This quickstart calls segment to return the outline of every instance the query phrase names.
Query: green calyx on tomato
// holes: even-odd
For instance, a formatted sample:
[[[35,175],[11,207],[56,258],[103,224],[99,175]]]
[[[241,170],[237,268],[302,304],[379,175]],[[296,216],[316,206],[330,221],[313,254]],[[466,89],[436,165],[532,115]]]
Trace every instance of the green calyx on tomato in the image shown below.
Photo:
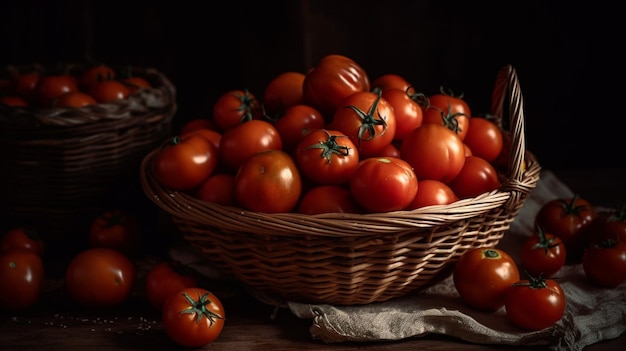
[[[259,108],[258,101],[246,88],[243,95],[235,93],[232,94],[240,100],[241,104],[238,110],[243,112],[241,121],[242,123],[253,119],[255,113]]]
[[[382,135],[386,132],[387,126],[387,121],[383,118],[376,118],[377,107],[382,95],[382,90],[376,88],[374,93],[376,94],[376,98],[372,104],[368,112],[365,112],[358,108],[352,105],[344,106],[344,108],[348,108],[352,110],[361,118],[363,122],[359,129],[358,134],[358,139],[359,143],[363,138],[363,134],[367,131],[369,134],[367,141],[373,139],[376,135],[376,131],[375,126],[382,125],[383,129],[380,135]]]
[[[512,286],[527,286],[533,289],[538,289],[547,288],[548,286],[546,280],[542,275],[536,276],[528,275],[528,279],[527,280],[523,280],[512,284]]]
[[[187,293],[183,293],[184,298],[186,299],[190,307],[187,309],[180,311],[181,314],[195,314],[197,323],[201,321],[203,317],[206,317],[212,326],[216,321],[216,319],[224,319],[224,317],[214,312],[209,310],[206,306],[211,304],[211,300],[209,298],[209,294],[206,293],[200,296],[199,296],[197,300],[192,297]]]
[[[326,141],[311,145],[305,148],[307,149],[311,149],[315,148],[323,150],[320,155],[323,158],[330,164],[332,157],[333,153],[342,156],[348,156],[350,148],[344,145],[341,145],[336,142],[337,137],[348,137],[346,136],[331,135],[328,131],[324,130],[325,133],[328,137]]]
[[[496,250],[491,249],[487,249],[483,251],[483,255],[485,258],[492,259],[499,259],[502,257],[500,253]]]
[[[548,254],[549,250],[554,247],[555,247],[561,244],[559,243],[554,244],[558,237],[553,236],[549,238],[547,237],[545,232],[541,226],[537,225],[536,227],[538,239],[537,243],[532,246],[532,250],[539,249],[543,249],[546,254]]]
[[[590,210],[586,204],[576,206],[577,200],[579,198],[579,194],[575,194],[570,200],[564,199],[558,199],[563,209],[563,216],[572,215],[579,216],[582,211]]]

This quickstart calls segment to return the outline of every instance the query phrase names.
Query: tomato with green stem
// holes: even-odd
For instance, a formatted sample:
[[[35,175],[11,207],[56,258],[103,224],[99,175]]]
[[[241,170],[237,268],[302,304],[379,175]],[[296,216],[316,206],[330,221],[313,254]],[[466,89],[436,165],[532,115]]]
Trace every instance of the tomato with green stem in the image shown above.
[[[520,328],[531,331],[538,331],[549,327],[553,325],[563,317],[567,303],[566,295],[560,285],[554,280],[550,279],[546,279],[540,276],[536,277],[531,276],[526,280],[521,280],[512,284],[506,292],[505,306],[507,318]]]
[[[590,246],[584,252],[582,262],[583,269],[587,278],[596,285],[606,288],[615,288],[626,281],[626,242],[608,239]]]
[[[262,118],[263,114],[262,104],[258,98],[252,93],[246,89],[235,89],[222,94],[216,101],[213,106],[212,114],[212,118],[216,125],[219,131],[223,133],[245,122]]]
[[[566,261],[567,253],[565,246],[560,238],[550,233],[545,232],[542,227],[537,226],[535,232],[524,240],[521,250],[521,264],[528,273],[535,276],[551,277],[563,267]]]
[[[458,135],[461,140],[464,140],[469,128],[471,116],[471,110],[467,102],[463,99],[463,95],[456,95],[441,88],[441,92],[430,96],[426,100],[426,106],[423,106],[423,123],[431,123],[443,125],[450,129]]]
[[[225,310],[221,301],[216,295],[206,289],[193,287],[191,288],[186,288],[172,294],[165,302],[162,309],[162,318],[163,326],[168,337],[176,343],[182,346],[196,348],[204,346],[211,343],[218,338],[223,329],[226,317]]]

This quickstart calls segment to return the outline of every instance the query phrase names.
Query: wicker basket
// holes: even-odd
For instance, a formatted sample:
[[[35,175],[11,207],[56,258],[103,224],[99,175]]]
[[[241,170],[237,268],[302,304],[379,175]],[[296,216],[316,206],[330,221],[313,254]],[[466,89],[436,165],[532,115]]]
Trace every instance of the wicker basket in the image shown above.
[[[146,79],[154,88],[140,90],[127,99],[112,103],[92,105],[81,108],[52,108],[48,109],[0,106],[0,161],[2,165],[0,184],[3,222],[12,225],[35,225],[49,242],[62,240],[76,230],[78,219],[85,218],[90,210],[104,204],[104,199],[132,177],[140,193],[137,175],[142,158],[171,134],[171,123],[176,110],[175,89],[171,82],[161,73],[154,69],[131,68],[132,74]]]
[[[290,301],[347,305],[356,305],[383,301],[417,291],[449,275],[454,262],[467,250],[476,247],[495,246],[504,235],[539,178],[540,167],[535,157],[525,149],[522,97],[515,70],[508,65],[498,74],[493,99],[493,112],[501,117],[504,101],[510,98],[510,114],[512,157],[505,181],[499,190],[447,205],[432,206],[410,211],[368,214],[339,214],[305,215],[293,213],[265,214],[203,202],[183,193],[167,189],[160,185],[150,171],[150,165],[156,150],[144,157],[141,169],[141,181],[146,195],[159,207],[170,215],[186,241],[200,249],[207,261],[227,275],[241,282],[255,294],[269,301]]]

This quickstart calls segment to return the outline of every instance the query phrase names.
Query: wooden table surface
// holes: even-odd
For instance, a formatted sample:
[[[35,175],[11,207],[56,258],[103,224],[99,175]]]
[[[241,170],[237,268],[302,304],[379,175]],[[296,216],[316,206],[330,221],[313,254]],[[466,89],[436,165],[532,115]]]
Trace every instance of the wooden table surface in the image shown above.
[[[57,280],[48,282],[47,291],[35,308],[21,312],[0,312],[0,350],[153,350],[186,350],[172,343],[164,333],[158,313],[147,304],[138,293],[120,307],[104,310],[91,310],[78,307],[68,300]],[[505,345],[480,345],[467,343],[450,337],[435,335],[390,342],[325,344],[311,338],[309,331],[311,321],[295,317],[288,309],[278,309],[260,302],[251,297],[241,288],[231,283],[214,282],[216,286],[215,291],[221,298],[227,312],[227,322],[218,340],[202,349],[217,351],[248,350],[380,350],[397,351],[422,349],[427,350],[540,350],[546,348],[536,347],[513,347]],[[594,204],[626,203],[626,186],[622,183],[626,176],[626,169],[604,169],[600,170],[566,170],[555,172],[559,178]],[[626,333],[617,338],[604,341],[586,347],[584,351],[624,350],[626,345]]]

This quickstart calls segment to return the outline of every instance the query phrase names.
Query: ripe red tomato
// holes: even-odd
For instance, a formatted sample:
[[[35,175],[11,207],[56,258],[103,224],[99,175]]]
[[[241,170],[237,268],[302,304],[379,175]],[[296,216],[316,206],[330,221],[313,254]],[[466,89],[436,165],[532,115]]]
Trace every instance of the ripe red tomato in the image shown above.
[[[579,262],[582,257],[585,244],[585,230],[597,215],[596,211],[588,201],[576,194],[571,198],[562,198],[550,200],[542,206],[536,215],[535,220],[536,225],[540,226],[547,232],[559,237],[565,245],[567,252],[567,260],[571,262]]]
[[[45,274],[41,257],[33,250],[16,248],[11,250],[0,252],[0,310],[13,310],[13,311],[26,309],[38,302],[43,291]]]
[[[306,105],[297,104],[289,107],[285,110],[284,114],[278,117],[274,124],[282,140],[283,150],[291,154],[302,139],[302,138],[311,132],[317,130],[324,128],[325,122],[321,113],[314,108]]]
[[[117,101],[127,99],[130,94],[130,90],[128,86],[119,81],[115,80],[106,80],[92,85],[88,93],[99,103],[108,103]]]
[[[235,178],[234,174],[228,173],[219,173],[211,176],[200,186],[196,194],[196,197],[201,200],[210,202],[226,206],[232,206],[236,204],[234,197],[234,190]]]
[[[585,244],[590,245],[599,243],[608,239],[626,242],[626,205],[622,205],[622,207],[604,210],[597,212],[597,216],[593,219],[591,224],[584,230]]]
[[[502,132],[495,123],[485,118],[479,117],[474,117],[469,119],[469,124],[467,132],[464,139],[464,143],[468,146],[474,156],[477,156],[482,158],[489,162],[492,162],[501,154],[503,146],[503,139]]]
[[[426,106],[423,111],[423,123],[427,123],[440,124],[444,125],[453,131],[463,140],[468,132],[471,116],[471,111],[469,106],[461,96],[456,96],[446,93],[438,93],[428,97]]]
[[[457,201],[459,198],[448,185],[440,181],[436,180],[425,179],[418,182],[418,190],[414,199],[407,208],[407,210],[411,210],[432,205],[446,205]]]
[[[71,91],[63,94],[53,101],[52,104],[54,106],[59,107],[78,108],[90,105],[97,104],[97,102],[92,96],[87,94],[80,91]]]
[[[203,118],[196,118],[188,121],[182,126],[179,134],[182,135],[187,134],[187,133],[201,129],[207,129],[217,131],[217,127],[214,121],[209,119]]]
[[[150,269],[147,274],[145,280],[145,293],[149,303],[157,310],[161,311],[166,300],[175,293],[187,288],[197,287],[197,279],[190,269],[185,268],[183,265],[167,261],[159,263]]]
[[[537,227],[536,231],[530,236],[525,239],[521,249],[521,264],[527,272],[533,276],[551,277],[564,266],[567,255],[566,249],[561,239],[550,233],[545,232],[541,227]]]
[[[0,251],[4,252],[16,249],[24,249],[32,251],[39,255],[41,257],[43,257],[45,250],[44,240],[36,229],[29,227],[16,227],[5,232],[0,241]]]
[[[77,81],[75,77],[68,74],[61,74],[59,75],[50,75],[42,76],[39,80],[36,89],[36,99],[40,107],[48,107],[52,106],[54,100],[66,93],[79,90]]]
[[[91,247],[103,247],[116,250],[126,255],[132,255],[138,251],[140,242],[140,226],[136,218],[129,212],[118,209],[106,210],[98,214],[92,221],[89,231],[89,242]]]
[[[296,164],[290,155],[279,149],[273,149],[259,152],[246,159],[239,168],[235,176],[234,195],[237,203],[242,207],[251,211],[268,213],[289,212],[295,208],[302,192],[302,179]]]
[[[277,130],[271,123],[261,120],[250,120],[228,130],[222,134],[220,145],[218,152],[220,160],[229,170],[236,171],[243,162],[250,157],[258,152],[269,150],[277,150],[282,149],[282,140]]]
[[[328,55],[321,58],[317,65],[309,70],[306,74],[303,84],[303,98],[305,103],[315,108],[322,113],[326,121],[330,120],[338,108],[344,106],[344,100],[354,93],[361,92],[366,92],[370,90],[370,83],[368,75],[363,68],[350,58],[340,55]]]
[[[626,242],[608,239],[602,242],[589,246],[584,252],[582,260],[583,268],[586,276],[590,281],[599,286],[607,288],[614,288],[626,281]]]
[[[37,86],[39,81],[41,77],[40,73],[36,71],[30,71],[21,73],[14,77],[11,81],[12,89],[11,89],[14,94],[23,98],[28,102],[32,102],[32,99],[36,98],[37,90]]]
[[[186,288],[169,296],[163,306],[162,317],[163,326],[168,337],[178,344],[186,347],[197,348],[211,343],[220,335],[223,328],[226,316],[223,305],[219,298],[211,292],[201,288]]]
[[[358,92],[351,95],[342,102],[342,107],[336,109],[332,119],[332,128],[348,136],[357,148],[361,158],[366,158],[379,155],[382,150],[393,141],[396,131],[396,120],[393,106],[381,96],[380,92],[377,94],[369,92]]]
[[[66,269],[65,276],[65,284],[67,292],[74,302],[86,307],[114,307],[126,301],[130,296],[136,280],[136,269],[132,261],[123,254],[115,250],[107,248],[91,248],[82,251],[73,257]]]
[[[388,101],[390,105],[394,107],[394,113],[396,121],[396,130],[394,140],[400,141],[414,129],[422,125],[423,113],[421,106],[406,92],[398,89],[387,89],[382,92],[382,98]]]
[[[512,284],[520,280],[519,270],[511,256],[501,249],[493,248],[477,248],[466,251],[459,259],[454,266],[453,277],[454,284],[462,300],[470,306],[483,311],[492,312],[497,310],[505,305],[506,292]]]
[[[475,156],[467,156],[461,170],[455,178],[447,184],[460,199],[474,197],[487,192],[495,190],[501,185],[498,176],[497,172],[491,164],[482,158]]]
[[[219,151],[222,134],[215,130],[203,128],[194,129],[187,131],[181,130],[180,138],[184,139],[192,135],[197,135],[203,137],[212,143],[215,148],[216,152],[218,149]],[[189,129],[187,128],[183,128],[184,130]],[[219,164],[219,158],[218,161]]]
[[[278,116],[284,113],[291,106],[303,104],[303,85],[305,77],[305,74],[300,72],[284,72],[272,78],[265,88],[262,101],[266,112],[269,116]]]
[[[91,66],[87,67],[80,75],[79,80],[79,85],[80,89],[84,91],[88,91],[95,85],[101,82],[106,81],[112,80],[116,79],[116,74],[115,70],[111,67],[107,65],[101,64]]]
[[[381,89],[384,92],[389,89],[398,89],[406,93],[411,94],[415,93],[413,86],[402,76],[397,74],[389,73],[377,77],[371,84],[371,89],[373,90],[377,88]]]
[[[350,138],[341,132],[323,129],[319,129],[310,133],[304,137],[297,147],[295,155],[295,159],[301,174],[318,185],[337,185],[346,184],[358,167],[359,161],[359,153]]]
[[[334,185],[323,185],[313,187],[307,190],[302,197],[297,209],[298,213],[306,214],[310,215],[326,213],[361,213],[362,211],[354,200],[350,192],[346,187]]]
[[[185,138],[173,137],[162,147],[156,156],[153,161],[153,169],[158,180],[162,184],[176,190],[190,190],[200,185],[213,173],[217,166],[218,154],[216,149],[210,141],[198,135],[191,135]]]
[[[505,307],[507,316],[511,322],[521,328],[531,331],[538,331],[552,326],[562,318],[566,308],[566,297],[562,288],[555,280],[539,277],[526,280],[522,280],[510,286],[506,294]]]
[[[438,180],[446,184],[453,180],[461,171],[466,159],[463,142],[456,133],[441,125],[435,124],[423,124],[406,136],[402,142],[400,149],[401,158],[407,161],[413,168],[419,180],[428,179]]]
[[[392,142],[382,149],[376,156],[377,157],[390,157],[401,158],[400,151],[398,146],[396,146],[396,143]]]
[[[213,105],[213,119],[219,131],[223,133],[245,122],[261,118],[263,114],[262,105],[255,95],[247,90],[231,90],[221,95]]]
[[[357,168],[349,182],[350,191],[357,204],[365,210],[371,212],[386,212],[402,210],[409,206],[413,200],[418,190],[418,181],[410,165],[402,159],[389,157],[374,157],[361,160]]]

